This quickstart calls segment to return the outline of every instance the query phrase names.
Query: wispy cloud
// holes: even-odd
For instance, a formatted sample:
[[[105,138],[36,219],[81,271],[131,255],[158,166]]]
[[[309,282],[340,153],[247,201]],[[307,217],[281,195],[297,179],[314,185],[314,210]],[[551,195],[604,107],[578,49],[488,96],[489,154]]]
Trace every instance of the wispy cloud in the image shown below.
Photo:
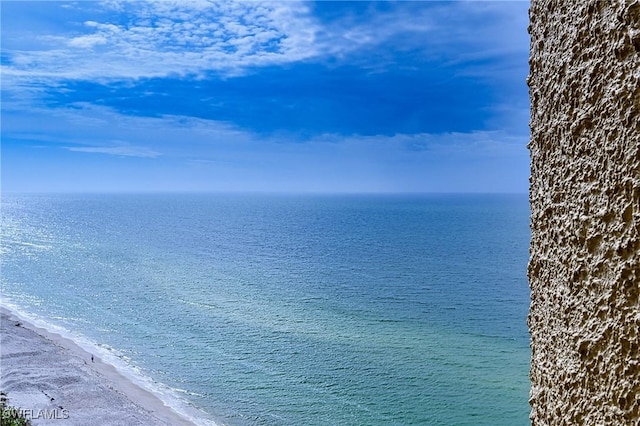
[[[456,43],[467,46],[466,52],[447,59],[451,61],[468,61],[491,55],[503,54],[523,49],[526,32],[519,9],[526,6],[526,1],[515,7],[483,2],[445,3],[430,3],[428,7],[401,1],[388,8],[373,8],[363,15],[349,14],[325,21],[314,15],[311,3],[294,0],[278,2],[267,1],[143,0],[129,2],[109,0],[98,3],[88,2],[58,5],[79,8],[73,31],[30,34],[38,42],[32,47],[13,48],[10,40],[5,40],[2,70],[6,85],[15,82],[78,79],[98,81],[161,77],[176,75],[202,76],[213,71],[228,76],[241,74],[254,67],[286,64],[321,57],[340,57],[384,43],[391,43],[397,50],[420,49],[426,57],[445,55],[446,47]],[[384,56],[370,62],[365,67],[384,67],[386,63]]]
[[[159,173],[166,166],[185,189],[216,190],[276,190],[381,191],[446,191],[451,190],[480,191],[488,185],[495,191],[520,191],[526,187],[528,156],[524,148],[528,138],[501,131],[478,131],[466,133],[373,135],[347,137],[331,133],[322,134],[302,141],[291,135],[279,135],[266,138],[222,122],[181,116],[145,117],[126,116],[104,107],[87,106],[83,108],[77,106],[56,111],[36,111],[18,126],[14,122],[11,129],[5,129],[4,138],[16,140],[29,133],[29,140],[37,139],[40,150],[46,149],[63,164],[70,164],[67,156],[57,157],[56,151],[101,154],[117,157],[162,158],[162,162],[150,161],[139,166],[147,173]],[[113,161],[106,168],[93,171],[112,175]],[[39,132],[48,135],[47,141],[36,137]],[[150,181],[143,184],[153,188],[157,183]]]
[[[317,44],[322,46],[321,51],[339,56],[360,51],[367,53],[384,43],[395,52],[413,51],[418,59],[437,61],[449,65],[466,63],[483,59],[503,57],[514,54],[520,55],[528,53],[527,16],[528,1],[493,2],[483,1],[466,1],[418,2],[373,3],[364,10],[357,7],[324,22],[317,36]],[[375,58],[384,65],[397,66],[391,59],[387,65],[382,57]]]
[[[72,152],[77,152],[101,154],[105,154],[124,157],[155,158],[161,155],[160,153],[149,148],[138,146],[133,146],[125,144],[119,144],[112,146],[64,146],[65,149]]]
[[[140,187],[257,189],[261,186],[285,189],[472,190],[483,187],[498,190],[526,187],[526,69],[527,65],[526,2],[355,2],[152,0],[125,1],[39,2],[39,13],[33,13],[31,2],[3,2],[2,49],[2,138],[15,153],[2,172],[18,184],[33,177],[25,172],[49,163],[58,166],[50,175],[69,169],[69,180],[59,184],[75,186],[74,176],[95,173],[94,182],[107,186],[106,175],[122,185],[121,169],[128,167],[133,180],[147,172],[148,179]],[[123,161],[127,158],[155,159],[159,161]]]
[[[43,79],[86,79],[90,80],[127,79],[173,75],[197,75],[209,71],[217,71],[227,74],[239,73],[246,67],[270,65],[296,61],[315,55],[314,40],[318,27],[309,15],[307,5],[296,1],[278,2],[240,2],[195,0],[179,1],[168,1],[103,2],[99,4],[102,9],[98,16],[111,12],[101,19],[87,19],[81,25],[81,31],[38,35],[38,49],[5,50],[6,61],[2,68],[3,76],[16,79],[38,78]],[[82,2],[75,7],[86,7]]]
[[[527,141],[527,135],[519,135],[500,130],[464,132],[398,134],[390,135],[356,135],[346,136],[329,132],[304,138],[294,133],[290,134],[282,133],[267,136],[256,134],[225,122],[177,115],[150,117],[129,116],[107,107],[77,103],[67,107],[53,108],[34,108],[20,120],[10,118],[2,131],[5,138],[17,140],[37,140],[50,146],[60,146],[69,151],[153,158],[165,156],[177,159],[194,159],[194,155],[204,162],[220,160],[219,154],[226,153],[265,155],[268,151],[277,153],[292,152],[310,152],[321,146],[327,147],[324,151],[339,154],[339,150],[358,151],[360,157],[385,159],[390,152],[411,155],[422,153],[428,156],[477,156],[503,158],[522,154],[522,147]]]

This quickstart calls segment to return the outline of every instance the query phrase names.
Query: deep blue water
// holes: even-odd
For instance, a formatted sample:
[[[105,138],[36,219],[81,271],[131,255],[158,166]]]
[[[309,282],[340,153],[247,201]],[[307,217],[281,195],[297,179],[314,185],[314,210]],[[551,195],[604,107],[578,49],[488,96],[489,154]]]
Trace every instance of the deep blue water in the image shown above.
[[[529,292],[526,277],[529,236],[529,207],[526,195],[346,195],[340,196],[244,195],[4,195],[2,201],[2,302],[26,311],[73,335],[156,391],[182,410],[181,399],[199,408],[217,422],[232,425],[528,425],[528,390],[529,338],[526,326]]]

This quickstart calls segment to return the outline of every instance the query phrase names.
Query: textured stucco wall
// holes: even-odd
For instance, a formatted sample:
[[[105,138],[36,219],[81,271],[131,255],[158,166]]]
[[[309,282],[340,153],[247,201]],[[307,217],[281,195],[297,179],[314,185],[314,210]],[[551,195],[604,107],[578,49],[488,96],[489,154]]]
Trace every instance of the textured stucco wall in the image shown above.
[[[532,352],[531,373],[531,418],[533,424],[640,425],[640,31],[640,1],[579,1],[531,0],[529,29],[531,40],[529,85],[531,101],[531,185],[530,189],[532,238],[529,277],[531,289],[530,327]]]

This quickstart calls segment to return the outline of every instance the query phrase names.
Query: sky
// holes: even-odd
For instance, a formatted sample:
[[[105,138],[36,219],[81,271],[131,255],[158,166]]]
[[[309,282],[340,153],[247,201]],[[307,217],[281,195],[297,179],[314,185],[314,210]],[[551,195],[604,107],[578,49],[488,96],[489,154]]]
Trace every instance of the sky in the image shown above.
[[[528,139],[529,103],[526,82],[529,49],[527,1],[442,1],[337,2],[164,0],[160,1],[1,1],[1,192],[132,192],[161,191],[338,193],[455,192],[527,192],[529,171]]]

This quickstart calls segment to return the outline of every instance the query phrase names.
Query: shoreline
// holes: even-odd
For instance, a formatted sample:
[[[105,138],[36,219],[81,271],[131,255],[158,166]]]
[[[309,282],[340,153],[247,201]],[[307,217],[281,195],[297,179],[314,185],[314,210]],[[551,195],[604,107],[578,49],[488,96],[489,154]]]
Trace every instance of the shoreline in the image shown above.
[[[178,426],[197,425],[196,420],[179,413],[165,403],[159,396],[137,384],[118,370],[115,366],[83,348],[72,339],[35,324],[29,319],[4,305],[0,305],[0,390],[7,394],[7,404],[23,410],[27,417],[31,417],[33,425],[84,425],[88,424],[105,425],[174,425]]]

